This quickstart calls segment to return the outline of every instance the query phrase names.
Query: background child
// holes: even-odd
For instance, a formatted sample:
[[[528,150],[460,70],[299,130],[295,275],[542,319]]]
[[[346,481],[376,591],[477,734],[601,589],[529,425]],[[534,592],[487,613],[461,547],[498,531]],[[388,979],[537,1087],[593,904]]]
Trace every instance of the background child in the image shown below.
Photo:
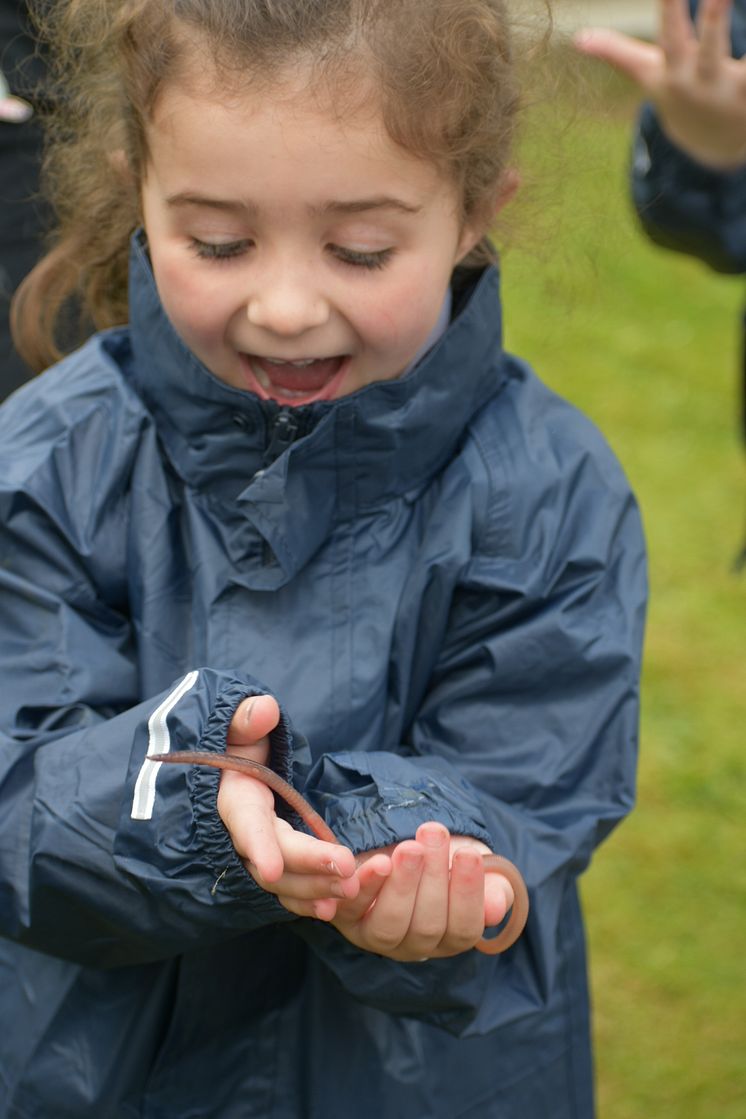
[[[518,101],[507,20],[497,0],[272,3],[77,0],[55,6],[48,31],[67,88],[48,171],[60,219],[58,241],[22,290],[17,323],[21,348],[40,365],[54,352],[54,314],[77,292],[103,332],[11,399],[0,414],[2,687],[1,964],[13,1034],[3,1043],[1,1115],[298,1117],[320,1115],[589,1117],[593,1112],[585,958],[576,882],[596,845],[632,805],[645,573],[639,519],[625,480],[598,433],[501,348],[497,278],[485,232],[510,191],[509,155]],[[232,773],[155,766],[145,758],[173,747],[225,750],[226,742],[291,778],[320,808],[342,845],[306,837],[259,783]],[[482,874],[481,853],[495,848],[517,862],[534,895],[525,937],[503,958],[469,950],[512,901],[504,878]]]
[[[746,58],[746,0],[703,0],[699,4],[685,0],[659,0],[660,44],[648,44],[606,29],[588,29],[576,39],[579,49],[606,62],[635,82],[648,100],[640,116],[632,172],[633,198],[644,229],[659,245],[699,257],[717,271],[743,274],[746,270]],[[741,408],[741,429],[746,434],[746,349],[744,345]],[[746,544],[739,561],[746,561]]]

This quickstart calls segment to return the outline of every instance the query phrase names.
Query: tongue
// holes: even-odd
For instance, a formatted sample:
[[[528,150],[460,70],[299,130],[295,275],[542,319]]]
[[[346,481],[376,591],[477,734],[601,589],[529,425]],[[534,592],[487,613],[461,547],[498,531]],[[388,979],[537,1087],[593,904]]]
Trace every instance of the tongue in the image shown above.
[[[334,358],[314,360],[311,364],[301,367],[285,364],[278,364],[263,358],[255,358],[254,363],[265,375],[274,387],[294,392],[302,392],[309,393],[319,391],[336,375],[344,360],[343,356]]]

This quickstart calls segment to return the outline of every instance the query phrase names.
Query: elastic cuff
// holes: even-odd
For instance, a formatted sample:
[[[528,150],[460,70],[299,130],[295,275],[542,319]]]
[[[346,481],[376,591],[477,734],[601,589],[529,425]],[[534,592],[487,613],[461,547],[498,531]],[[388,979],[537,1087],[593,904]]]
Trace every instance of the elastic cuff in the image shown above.
[[[221,892],[240,898],[250,899],[253,907],[261,907],[276,917],[293,918],[274,896],[261,889],[247,872],[235,850],[217,809],[217,797],[221,771],[205,766],[194,766],[189,775],[189,785],[199,842]],[[229,725],[239,704],[251,696],[268,694],[265,690],[236,681],[221,691],[207,720],[198,748],[207,752],[224,753]],[[280,725],[270,734],[271,753],[270,767],[288,781],[292,771],[292,735],[285,717],[281,711]]]

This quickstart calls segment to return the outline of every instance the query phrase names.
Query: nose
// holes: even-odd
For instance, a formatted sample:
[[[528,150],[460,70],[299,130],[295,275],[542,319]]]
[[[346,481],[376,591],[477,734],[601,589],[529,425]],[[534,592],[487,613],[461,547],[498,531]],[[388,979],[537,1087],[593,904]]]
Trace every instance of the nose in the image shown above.
[[[289,266],[255,277],[256,283],[247,303],[247,315],[251,324],[278,335],[297,336],[313,328],[324,325],[329,320],[330,310],[328,301],[320,291],[309,271],[291,263]]]

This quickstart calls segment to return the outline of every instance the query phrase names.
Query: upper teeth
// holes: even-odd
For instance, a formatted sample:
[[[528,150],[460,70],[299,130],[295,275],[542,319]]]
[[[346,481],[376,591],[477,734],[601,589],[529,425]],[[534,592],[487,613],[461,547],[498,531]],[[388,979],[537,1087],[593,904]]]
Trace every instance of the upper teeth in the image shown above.
[[[268,360],[273,364],[286,365],[291,365],[295,367],[306,367],[314,363],[317,359],[306,359],[294,361],[272,358]]]

